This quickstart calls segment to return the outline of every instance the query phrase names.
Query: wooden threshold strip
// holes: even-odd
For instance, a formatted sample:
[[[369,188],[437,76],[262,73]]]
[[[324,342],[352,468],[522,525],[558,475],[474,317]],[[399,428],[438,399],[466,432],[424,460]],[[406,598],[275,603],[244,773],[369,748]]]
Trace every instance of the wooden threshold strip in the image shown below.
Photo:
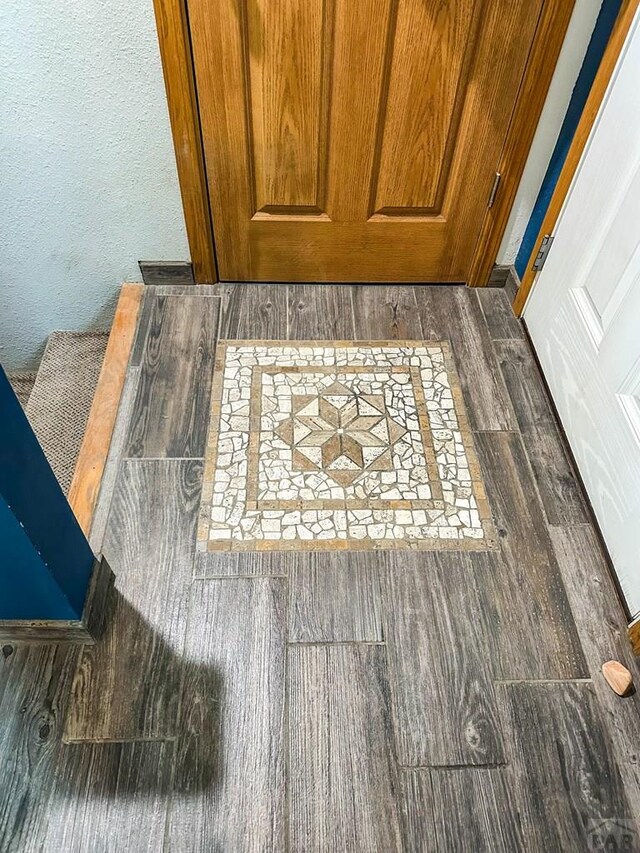
[[[72,509],[84,533],[88,536],[107,458],[136,328],[144,284],[123,284],[120,294],[104,359],[68,497]]]

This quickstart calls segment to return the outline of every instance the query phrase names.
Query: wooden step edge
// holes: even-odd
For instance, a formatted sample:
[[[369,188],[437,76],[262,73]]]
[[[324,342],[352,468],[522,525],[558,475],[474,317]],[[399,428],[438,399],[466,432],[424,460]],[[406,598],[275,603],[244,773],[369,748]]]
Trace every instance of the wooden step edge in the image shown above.
[[[104,359],[69,492],[68,501],[85,535],[89,533],[112,437],[130,355],[133,345],[144,285],[128,283],[122,285]]]

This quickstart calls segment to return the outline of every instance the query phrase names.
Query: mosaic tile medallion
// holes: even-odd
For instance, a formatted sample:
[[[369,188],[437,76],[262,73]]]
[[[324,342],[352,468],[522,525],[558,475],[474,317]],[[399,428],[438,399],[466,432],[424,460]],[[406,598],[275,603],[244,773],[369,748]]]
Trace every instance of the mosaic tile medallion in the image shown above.
[[[278,550],[491,548],[495,543],[494,530],[448,343],[399,341],[343,342],[221,341],[217,350],[198,542],[202,550]]]

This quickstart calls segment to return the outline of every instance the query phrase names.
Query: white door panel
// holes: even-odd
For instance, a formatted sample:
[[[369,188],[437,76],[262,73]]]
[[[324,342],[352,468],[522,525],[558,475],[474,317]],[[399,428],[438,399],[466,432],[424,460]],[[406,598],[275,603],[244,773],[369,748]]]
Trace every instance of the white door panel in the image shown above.
[[[632,615],[640,612],[640,28],[637,16],[628,37],[560,217],[551,250],[525,309],[524,316],[606,542]]]

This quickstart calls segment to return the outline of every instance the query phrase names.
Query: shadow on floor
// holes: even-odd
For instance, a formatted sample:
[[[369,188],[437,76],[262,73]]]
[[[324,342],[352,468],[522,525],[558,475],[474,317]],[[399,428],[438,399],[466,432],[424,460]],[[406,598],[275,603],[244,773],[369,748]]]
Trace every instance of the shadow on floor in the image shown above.
[[[63,743],[64,724],[86,673],[79,670],[74,680],[82,649],[71,645],[3,645],[0,656],[0,766],[5,781],[0,788],[0,850],[31,849],[35,839],[44,834],[48,850],[56,841],[68,838],[68,824],[102,823],[117,811],[120,820],[124,808],[133,820],[153,817],[157,823],[159,809],[165,808],[171,791],[187,795],[222,784],[221,747],[223,734],[219,710],[224,700],[224,681],[216,668],[178,655],[167,642],[116,589],[110,595],[105,633],[97,642],[109,644],[118,625],[126,624],[150,651],[149,684],[130,686],[137,694],[136,707],[161,716],[167,712],[161,703],[166,702],[174,721],[171,736],[161,739]],[[164,699],[158,687],[168,673],[179,674],[167,682],[174,686]],[[118,620],[111,618],[118,608]]]

